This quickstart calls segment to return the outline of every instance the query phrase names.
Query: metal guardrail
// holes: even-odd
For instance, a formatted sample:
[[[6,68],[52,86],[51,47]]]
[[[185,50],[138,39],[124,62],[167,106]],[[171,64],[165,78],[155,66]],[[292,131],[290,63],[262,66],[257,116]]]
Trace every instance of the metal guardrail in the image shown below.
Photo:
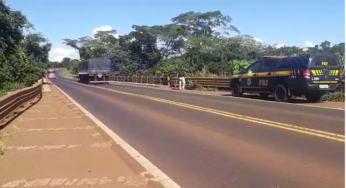
[[[25,106],[26,104],[30,103],[31,106],[31,102],[35,99],[38,99],[32,103],[37,102],[42,95],[42,81],[39,81],[39,82],[30,87],[21,89],[13,92],[9,92],[8,95],[6,95],[0,98],[0,127],[4,126],[10,121],[26,109]]]
[[[159,85],[168,85],[168,78],[166,77],[162,77],[144,76],[110,76],[109,79],[109,81],[121,82],[136,83],[148,84]]]
[[[123,82],[134,83],[153,84],[156,85],[168,85],[171,87],[177,87],[178,83],[178,79],[174,78],[175,79],[170,79],[167,77],[144,76],[143,76],[110,76],[109,81]],[[230,85],[230,80],[226,78],[186,78],[186,86],[196,86],[211,87],[228,88]]]
[[[168,85],[175,88],[178,87],[178,83],[179,83],[177,78],[169,79],[166,77],[141,76],[140,76],[110,76],[109,81],[123,82],[134,83],[150,84],[157,85]],[[193,77],[186,77],[186,86],[189,87],[198,87],[200,86],[205,87],[222,88],[226,89],[230,87],[230,79],[228,78],[213,78]],[[345,80],[341,80],[343,84],[338,87],[337,90],[340,91],[344,92],[345,88]]]
[[[186,86],[189,87],[205,87],[222,88],[229,88],[230,86],[230,79],[226,78],[209,78],[197,77],[192,77],[184,79],[186,80]],[[177,87],[179,83],[177,78],[170,80],[170,86],[173,87]]]

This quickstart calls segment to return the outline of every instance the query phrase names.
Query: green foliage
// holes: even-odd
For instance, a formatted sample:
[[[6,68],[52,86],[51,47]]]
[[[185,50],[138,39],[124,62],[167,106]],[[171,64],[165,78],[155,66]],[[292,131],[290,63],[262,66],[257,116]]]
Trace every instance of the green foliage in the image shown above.
[[[289,46],[277,47],[277,45],[269,45],[259,41],[250,35],[241,35],[239,30],[236,26],[232,25],[232,18],[219,11],[199,12],[190,11],[178,15],[172,18],[170,23],[163,25],[145,26],[147,25],[133,25],[131,33],[115,37],[116,31],[100,31],[92,37],[88,36],[81,37],[77,39],[63,39],[63,42],[77,50],[82,60],[88,59],[92,57],[105,57],[111,59],[113,64],[116,64],[118,68],[116,71],[120,72],[125,71],[132,75],[137,74],[138,70],[145,70],[147,75],[164,75],[174,78],[178,70],[184,70],[188,77],[222,77],[226,78],[250,65],[255,60],[265,55],[272,56],[281,56],[291,54],[295,54],[319,52],[326,52],[340,54],[343,69],[344,71],[345,53],[345,43],[341,43],[332,45],[329,41],[322,41],[319,45],[304,48],[295,46]],[[73,60],[65,58],[61,64],[61,67],[65,67],[70,71],[77,65],[70,62]],[[197,89],[201,86],[193,86]],[[230,35],[231,32],[236,35]]]
[[[295,46],[290,46],[276,47],[276,45],[268,45],[261,42],[249,35],[240,35],[240,31],[232,23],[232,18],[219,11],[201,12],[196,12],[190,11],[181,14],[171,19],[171,23],[163,25],[145,26],[147,25],[132,25],[133,31],[127,34],[115,37],[116,31],[101,31],[97,33],[92,37],[88,36],[81,37],[77,39],[63,39],[64,43],[76,49],[83,60],[93,57],[107,57],[122,70],[129,72],[130,75],[135,74],[139,70],[146,70],[146,74],[153,75],[159,73],[167,76],[174,75],[177,69],[184,69],[189,76],[214,76],[227,77],[240,70],[247,67],[253,60],[266,55],[275,56],[308,52],[324,52],[337,53],[344,57],[345,43],[331,45],[329,41],[324,41],[319,45],[308,48],[303,48]],[[229,37],[232,32],[235,36]]]
[[[74,74],[75,73],[71,72],[71,70],[66,68],[61,68],[60,70],[60,74],[64,77],[68,78],[72,78]]]
[[[1,97],[7,94],[7,92],[9,92],[24,88],[25,86],[25,84],[23,83],[3,83],[3,81],[0,85],[0,97]]]
[[[325,94],[322,98],[323,101],[327,101],[340,102],[345,102],[345,93],[343,92],[332,92],[334,93],[329,93]]]
[[[15,11],[5,4],[4,0],[0,0],[0,73],[0,95],[6,94],[6,92],[15,90],[24,87],[30,86],[43,76],[44,70],[48,61],[48,53],[51,48],[51,44],[39,33],[30,33],[24,36],[24,29],[32,28],[32,24],[29,23],[24,15],[19,11]]]

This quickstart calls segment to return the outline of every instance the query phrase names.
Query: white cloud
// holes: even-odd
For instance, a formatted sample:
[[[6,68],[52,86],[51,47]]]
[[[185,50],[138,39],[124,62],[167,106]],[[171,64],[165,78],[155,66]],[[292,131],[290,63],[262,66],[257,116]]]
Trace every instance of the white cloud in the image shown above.
[[[80,59],[78,51],[69,46],[61,44],[62,45],[53,45],[53,46],[49,53],[49,60],[52,61],[56,61],[61,62],[64,57],[68,57],[72,59]],[[92,34],[93,35],[97,33],[99,31],[109,31],[113,29],[112,26],[106,25],[105,26],[97,27],[93,29]],[[115,37],[118,38],[118,36],[116,33]]]
[[[94,35],[95,34],[99,31],[109,31],[113,29],[112,26],[106,25],[105,26],[97,27],[93,29],[92,34]]]
[[[108,25],[103,26],[97,27],[93,29],[92,34],[94,35],[99,31],[109,31],[113,29],[112,26]],[[114,37],[117,38],[120,36],[117,34],[115,34]]]
[[[262,43],[264,42],[260,39],[255,37],[253,39],[258,42]]]
[[[285,46],[285,43],[278,43],[273,46],[276,48],[280,48]]]
[[[80,58],[79,55],[78,51],[77,51],[71,47],[64,45],[55,45],[57,46],[53,46],[49,53],[49,60],[52,61],[56,61],[61,62],[64,57],[68,57],[72,59],[78,59]]]
[[[309,41],[305,41],[305,47],[314,47],[313,43]]]
[[[305,41],[305,43],[303,47],[302,46],[303,50],[303,51],[307,51],[310,47],[314,47],[315,45],[311,42],[309,41]]]

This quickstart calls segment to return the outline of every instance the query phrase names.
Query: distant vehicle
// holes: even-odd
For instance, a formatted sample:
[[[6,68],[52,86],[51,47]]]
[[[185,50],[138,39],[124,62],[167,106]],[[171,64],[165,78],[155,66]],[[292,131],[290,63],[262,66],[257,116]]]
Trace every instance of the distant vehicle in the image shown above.
[[[342,83],[342,77],[343,73],[340,64],[339,59],[336,55],[328,53],[316,53],[312,54],[303,54],[299,55],[274,57],[266,56],[255,62],[245,69],[235,74],[231,78],[231,86],[232,94],[237,97],[247,92],[258,93],[262,98],[266,98],[272,93],[277,101],[286,102],[292,96],[305,96],[306,99],[311,102],[318,102],[325,93],[330,92],[334,92],[338,86]]]
[[[50,68],[46,71],[49,73],[55,73],[56,72],[54,68]]]
[[[48,78],[51,79],[56,79],[56,77],[54,73],[49,73]]]
[[[110,60],[106,58],[96,57],[98,58],[92,58],[87,60],[83,62],[78,65],[78,82],[89,84],[90,83],[108,83],[109,81],[109,77],[112,69],[111,68],[111,60]]]

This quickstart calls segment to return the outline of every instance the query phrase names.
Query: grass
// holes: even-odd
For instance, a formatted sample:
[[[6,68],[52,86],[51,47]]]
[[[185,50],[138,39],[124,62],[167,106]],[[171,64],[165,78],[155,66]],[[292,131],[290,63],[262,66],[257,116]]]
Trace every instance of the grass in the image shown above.
[[[199,86],[195,88],[195,90],[206,91],[218,91],[218,88],[212,87],[207,87]]]
[[[24,88],[25,86],[25,84],[21,83],[1,83],[0,86],[0,97],[4,96],[9,92]]]
[[[345,93],[343,92],[332,92],[334,93],[329,93],[325,94],[322,98],[322,101],[326,101],[339,102],[345,102]]]
[[[5,153],[5,144],[3,143],[4,137],[4,136],[0,131],[0,156],[4,155]]]
[[[61,76],[65,77],[66,78],[73,78],[73,75],[69,69],[65,68],[61,68],[60,70],[61,72]]]

